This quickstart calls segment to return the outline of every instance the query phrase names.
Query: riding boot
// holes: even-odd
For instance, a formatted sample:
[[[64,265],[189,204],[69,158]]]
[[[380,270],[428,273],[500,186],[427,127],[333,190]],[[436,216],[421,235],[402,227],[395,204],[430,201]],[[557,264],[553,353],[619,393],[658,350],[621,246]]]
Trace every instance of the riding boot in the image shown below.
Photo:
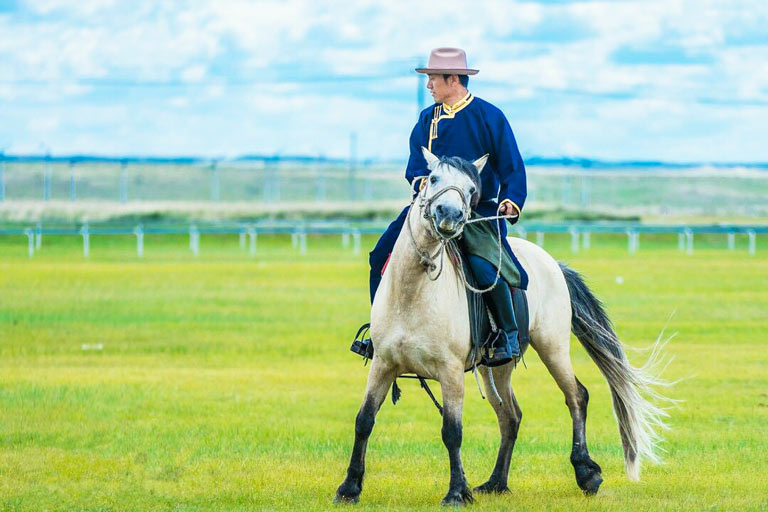
[[[495,339],[490,344],[487,357],[484,357],[484,363],[488,366],[497,366],[507,363],[521,355],[521,351],[518,336],[518,328],[513,308],[512,299],[509,286],[501,279],[492,290],[483,294],[484,299],[494,318],[499,329]]]

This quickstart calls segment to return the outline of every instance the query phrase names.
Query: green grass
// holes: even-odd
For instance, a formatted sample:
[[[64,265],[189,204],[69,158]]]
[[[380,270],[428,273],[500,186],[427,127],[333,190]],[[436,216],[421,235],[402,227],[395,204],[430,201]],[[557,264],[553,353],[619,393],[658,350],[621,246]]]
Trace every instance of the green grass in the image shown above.
[[[287,238],[260,237],[256,259],[239,249],[236,237],[203,236],[200,258],[193,259],[185,237],[146,237],[145,259],[137,261],[133,237],[91,237],[91,260],[83,260],[79,238],[50,236],[33,259],[27,259],[25,237],[0,237],[0,510],[327,510],[345,471],[367,370],[347,349],[355,328],[367,318],[367,258],[340,248],[340,238],[309,238],[308,255],[297,255]],[[684,379],[669,392],[683,402],[670,419],[664,466],[645,466],[641,483],[628,482],[623,472],[620,444],[605,381],[575,340],[572,355],[577,374],[591,392],[587,435],[594,460],[602,465],[605,482],[596,498],[584,498],[575,484],[570,463],[570,420],[560,392],[533,352],[513,378],[524,416],[510,476],[511,496],[477,496],[476,510],[754,510],[768,508],[768,253],[760,237],[756,256],[750,257],[741,238],[735,252],[727,251],[723,237],[697,238],[697,252],[690,257],[676,251],[676,237],[644,237],[640,253],[628,257],[624,237],[593,236],[591,251],[571,255],[567,237],[546,237],[547,249],[582,272],[605,303],[624,341],[635,348],[649,345],[663,329],[676,334],[667,351],[675,358],[665,376]],[[440,438],[440,419],[424,393],[412,381],[402,381],[403,400],[384,404],[369,445],[367,475],[359,510],[435,510],[448,485],[448,460]],[[482,484],[493,467],[498,440],[495,417],[468,375],[462,454],[470,485]],[[102,344],[103,350],[83,350],[83,345]],[[637,363],[643,354],[629,353]]]

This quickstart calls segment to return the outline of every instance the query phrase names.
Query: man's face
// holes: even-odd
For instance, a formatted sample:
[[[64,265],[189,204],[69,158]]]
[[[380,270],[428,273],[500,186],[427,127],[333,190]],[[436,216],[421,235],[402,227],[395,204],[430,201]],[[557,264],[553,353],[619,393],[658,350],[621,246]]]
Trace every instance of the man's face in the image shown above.
[[[427,87],[431,92],[433,98],[436,103],[442,103],[451,95],[452,91],[451,82],[452,76],[446,81],[442,74],[429,74],[428,77]]]

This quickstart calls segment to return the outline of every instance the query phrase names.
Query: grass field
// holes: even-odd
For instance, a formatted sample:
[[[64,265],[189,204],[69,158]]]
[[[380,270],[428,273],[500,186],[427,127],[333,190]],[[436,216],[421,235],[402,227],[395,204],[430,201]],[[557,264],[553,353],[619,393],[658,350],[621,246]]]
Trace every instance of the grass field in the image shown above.
[[[307,256],[295,254],[287,238],[262,237],[256,259],[239,249],[236,237],[203,237],[200,258],[192,259],[185,237],[146,237],[145,259],[137,262],[133,238],[92,237],[90,261],[83,260],[79,238],[45,237],[41,251],[29,261],[24,237],[0,238],[0,510],[327,510],[345,471],[367,370],[348,349],[352,333],[367,316],[367,258],[341,250],[338,238],[310,238]],[[575,484],[570,463],[570,420],[561,394],[533,352],[515,374],[514,383],[524,416],[510,474],[510,496],[477,496],[475,510],[759,510],[768,508],[768,250],[760,237],[756,256],[748,257],[743,239],[732,253],[720,238],[700,239],[692,257],[676,251],[676,237],[644,238],[640,253],[628,257],[624,237],[595,236],[590,251],[571,256],[566,238],[548,237],[546,249],[584,273],[593,289],[603,298],[623,340],[635,348],[649,345],[664,327],[676,335],[667,350],[675,358],[665,376],[685,379],[670,391],[682,406],[671,412],[664,466],[645,466],[641,483],[631,483],[624,476],[619,438],[606,383],[575,340],[572,354],[577,373],[591,393],[587,434],[593,458],[602,465],[605,482],[597,497],[585,498]],[[448,459],[440,438],[440,418],[416,383],[402,380],[403,398],[396,407],[388,401],[382,408],[369,446],[366,481],[358,510],[435,510],[448,485]],[[499,438],[494,414],[468,374],[462,454],[470,485],[485,482],[493,466]],[[639,363],[643,354],[630,352],[630,358]]]

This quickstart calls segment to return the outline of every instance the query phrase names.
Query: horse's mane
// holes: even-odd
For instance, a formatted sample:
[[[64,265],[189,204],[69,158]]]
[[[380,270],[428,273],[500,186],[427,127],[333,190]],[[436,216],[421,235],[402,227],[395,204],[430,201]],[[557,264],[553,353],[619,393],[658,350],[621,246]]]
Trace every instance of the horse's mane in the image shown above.
[[[476,206],[481,196],[482,190],[480,175],[475,165],[469,161],[457,156],[440,156],[440,164],[445,164],[458,170],[469,177],[472,181],[476,189],[475,193],[471,196],[470,204],[472,207]]]

